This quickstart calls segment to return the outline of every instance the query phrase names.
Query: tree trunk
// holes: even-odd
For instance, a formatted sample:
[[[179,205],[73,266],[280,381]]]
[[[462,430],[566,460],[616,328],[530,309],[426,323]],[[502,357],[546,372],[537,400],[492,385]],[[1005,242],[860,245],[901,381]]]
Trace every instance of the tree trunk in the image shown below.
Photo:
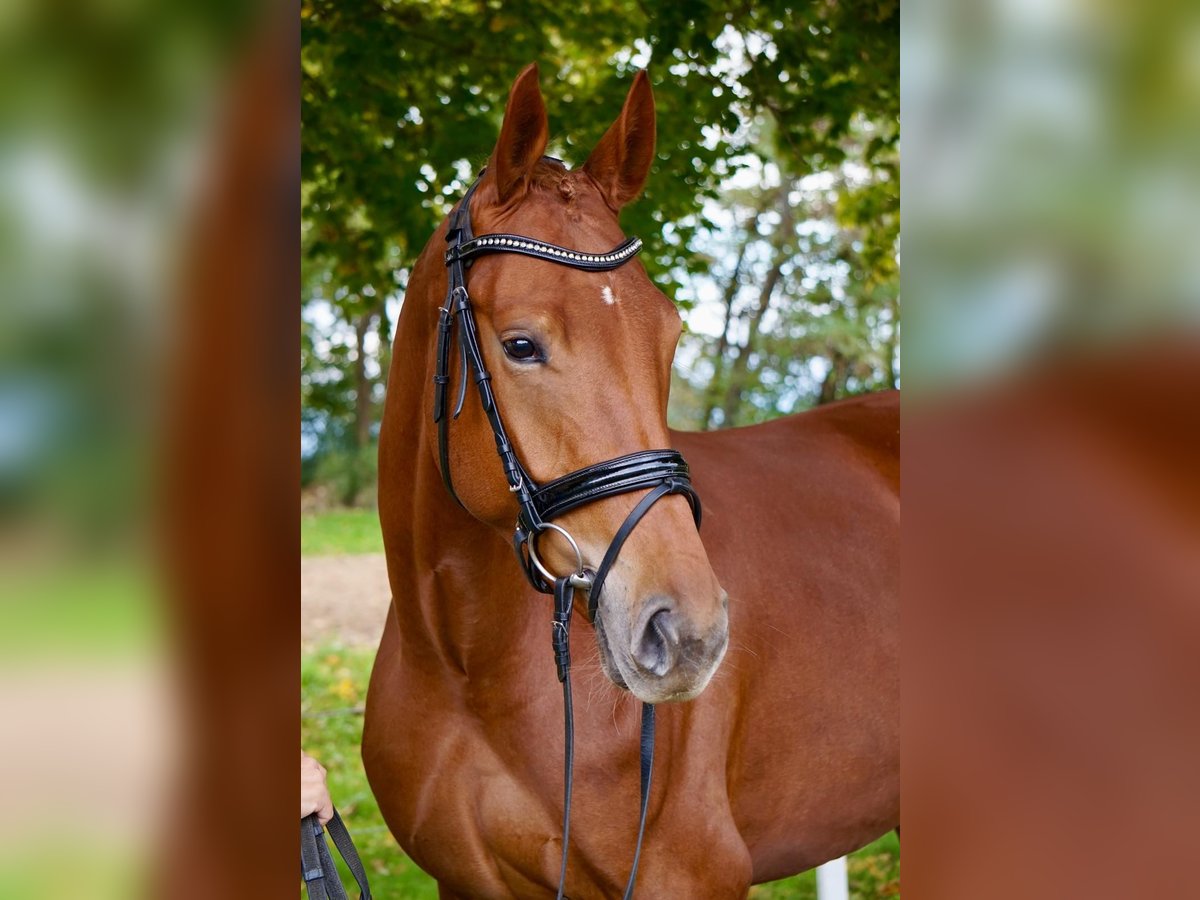
[[[357,449],[361,449],[367,445],[370,440],[372,379],[367,375],[365,340],[372,327],[378,308],[374,307],[361,315],[355,323],[356,351],[353,370],[355,389],[354,443]]]
[[[849,358],[836,349],[831,352],[830,368],[822,384],[817,400],[817,405],[822,405],[836,400],[844,388],[849,369]]]
[[[772,296],[781,278],[783,267],[792,255],[789,245],[794,235],[795,211],[788,200],[793,186],[786,180],[771,197],[780,215],[780,222],[769,241],[773,252],[772,264],[761,287],[757,304],[749,316],[747,338],[744,345],[737,346],[730,366],[722,406],[722,427],[731,427],[736,424],[737,413],[742,401],[748,379],[749,360],[756,347],[763,317],[770,305]],[[767,209],[760,209],[755,216],[755,226],[760,215]],[[747,244],[753,236],[749,234]]]
[[[380,344],[379,352],[380,382],[386,386],[389,376],[392,353],[392,343],[393,337],[391,323],[387,314],[386,301],[381,301],[379,308],[379,318],[378,333]]]
[[[893,296],[886,302],[891,314],[891,332],[886,342],[884,363],[886,367],[885,377],[887,386],[892,389],[897,388],[897,373],[899,345],[899,304]]]
[[[757,224],[760,213],[756,211],[745,232],[745,237],[740,246],[734,269],[724,291],[723,301],[725,309],[724,326],[716,347],[713,360],[713,374],[705,393],[704,407],[700,421],[700,427],[705,430],[713,427],[712,417],[720,398],[722,381],[725,369],[725,356],[728,351],[732,324],[734,304],[740,283],[742,270],[748,248],[755,239],[757,231]]]
[[[737,413],[742,401],[748,379],[749,359],[756,346],[762,319],[770,304],[771,298],[780,280],[783,266],[790,255],[777,248],[775,259],[762,286],[756,306],[749,318],[746,343],[738,347],[730,368],[724,401],[722,405],[722,427],[731,427],[736,424]]]

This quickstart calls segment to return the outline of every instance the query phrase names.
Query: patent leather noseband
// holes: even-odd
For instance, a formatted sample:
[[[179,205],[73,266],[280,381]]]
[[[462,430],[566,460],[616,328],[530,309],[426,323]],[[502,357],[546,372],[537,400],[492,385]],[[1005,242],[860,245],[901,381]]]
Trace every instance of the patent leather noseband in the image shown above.
[[[607,253],[587,253],[517,234],[473,234],[470,211],[471,201],[483,177],[482,171],[449,218],[445,261],[448,271],[447,296],[439,312],[434,381],[435,387],[433,417],[438,427],[439,463],[447,491],[461,505],[450,471],[449,422],[459,416],[465,402],[468,374],[473,380],[494,436],[505,477],[519,507],[513,540],[515,552],[530,583],[540,592],[555,595],[552,640],[559,680],[563,685],[565,721],[565,766],[562,853],[558,897],[562,899],[567,866],[573,759],[573,717],[570,688],[569,624],[575,589],[587,590],[589,620],[599,613],[602,588],[629,534],[657,501],[674,493],[687,498],[697,527],[701,520],[701,503],[691,484],[689,467],[680,453],[671,449],[644,450],[591,465],[539,485],[529,475],[517,455],[505,429],[485,362],[466,280],[466,271],[479,256],[497,253],[516,254],[589,272],[611,271],[625,264],[642,249],[639,238],[627,239]],[[595,572],[587,569],[575,540],[552,520],[580,506],[617,495],[648,490],[621,524]],[[646,821],[654,744],[654,706],[643,704],[641,746],[641,811],[635,856],[624,897],[632,898]],[[536,550],[537,537],[549,529],[561,533],[577,553],[577,570],[569,575],[553,576],[541,562]],[[448,411],[451,348],[457,331],[460,371],[453,414]]]

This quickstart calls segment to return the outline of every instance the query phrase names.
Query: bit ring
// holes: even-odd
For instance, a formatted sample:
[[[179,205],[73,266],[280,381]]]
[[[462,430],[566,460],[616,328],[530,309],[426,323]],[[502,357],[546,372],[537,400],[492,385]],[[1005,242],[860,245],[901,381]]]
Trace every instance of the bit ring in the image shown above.
[[[584,565],[581,551],[576,541],[567,530],[553,523],[545,522],[539,531],[531,535],[527,544],[530,558],[536,568],[543,577],[551,582],[555,582],[558,577],[551,573],[541,560],[536,551],[536,544],[538,536],[549,528],[562,535],[569,544],[576,557],[577,563],[576,571],[569,576],[573,587],[584,589],[591,587],[591,579],[588,575]]]

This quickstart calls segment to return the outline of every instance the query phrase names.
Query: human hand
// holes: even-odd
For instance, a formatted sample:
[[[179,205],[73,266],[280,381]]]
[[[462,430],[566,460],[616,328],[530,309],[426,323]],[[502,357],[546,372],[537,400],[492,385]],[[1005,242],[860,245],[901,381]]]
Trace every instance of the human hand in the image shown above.
[[[301,819],[315,812],[322,826],[333,817],[333,807],[326,783],[326,770],[314,759],[301,751]]]

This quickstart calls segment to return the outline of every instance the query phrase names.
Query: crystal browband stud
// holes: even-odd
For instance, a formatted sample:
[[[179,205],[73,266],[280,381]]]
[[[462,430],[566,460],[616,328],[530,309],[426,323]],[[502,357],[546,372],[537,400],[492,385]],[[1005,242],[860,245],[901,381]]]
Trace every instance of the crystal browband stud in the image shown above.
[[[528,251],[549,257],[558,258],[568,262],[579,262],[587,264],[608,264],[622,261],[631,257],[640,251],[643,243],[638,239],[633,239],[628,246],[606,254],[592,254],[569,250],[530,239],[484,236],[464,244],[457,253],[460,258],[471,255],[473,251],[494,247]],[[447,253],[448,260],[453,254]]]

